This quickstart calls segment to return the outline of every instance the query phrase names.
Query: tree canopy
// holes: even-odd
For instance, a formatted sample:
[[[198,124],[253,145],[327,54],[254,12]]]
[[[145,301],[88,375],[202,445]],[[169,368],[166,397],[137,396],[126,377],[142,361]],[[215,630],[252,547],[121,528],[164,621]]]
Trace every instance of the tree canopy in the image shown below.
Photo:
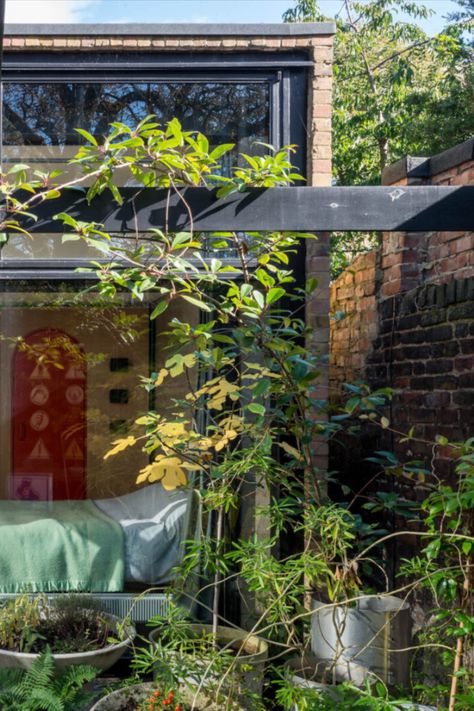
[[[467,139],[474,133],[474,47],[471,33],[474,20],[474,0],[457,0],[460,9],[447,17],[444,30],[431,38],[418,24],[432,13],[422,3],[405,0],[343,0],[336,22],[334,69],[333,148],[333,174],[338,185],[379,184],[384,167],[406,155],[432,155]],[[334,276],[349,263],[355,255],[377,245],[377,235],[345,233],[332,236],[332,267]],[[283,19],[288,22],[304,22],[328,20],[315,0],[296,0],[295,5],[284,14]]]

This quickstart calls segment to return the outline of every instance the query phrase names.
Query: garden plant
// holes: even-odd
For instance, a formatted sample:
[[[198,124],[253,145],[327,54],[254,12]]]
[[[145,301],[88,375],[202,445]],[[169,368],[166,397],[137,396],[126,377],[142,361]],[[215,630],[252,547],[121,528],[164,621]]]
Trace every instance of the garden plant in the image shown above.
[[[209,524],[204,540],[190,541],[173,589],[175,597],[190,595],[185,582],[199,571],[206,573],[200,592],[190,600],[206,610],[212,623],[209,636],[199,637],[199,654],[188,653],[197,646],[182,607],[172,608],[167,620],[152,620],[153,627],[165,623],[165,632],[135,656],[136,675],[158,674],[168,689],[190,682],[199,691],[227,697],[230,709],[236,698],[249,709],[269,708],[274,689],[279,703],[286,709],[339,709],[341,701],[319,691],[299,690],[283,667],[290,656],[304,657],[310,648],[308,593],[315,592],[327,606],[355,605],[361,597],[395,594],[404,600],[421,587],[428,589],[436,615],[417,648],[436,649],[447,666],[434,692],[425,676],[409,696],[432,702],[435,693],[442,709],[472,709],[473,695],[469,657],[472,649],[472,506],[474,495],[473,442],[457,445],[440,440],[432,446],[451,447],[457,470],[454,484],[448,484],[413,462],[400,463],[389,453],[376,455],[381,467],[374,489],[344,493],[336,503],[327,494],[336,477],[316,468],[313,457],[319,442],[361,425],[387,430],[391,425],[382,412],[390,391],[371,392],[360,384],[349,389],[349,398],[341,413],[330,413],[316,390],[324,358],[307,346],[308,331],[304,319],[305,301],[319,296],[316,280],[299,283],[294,260],[311,234],[270,232],[172,233],[165,227],[135,234],[126,244],[106,233],[102,226],[59,213],[68,240],[82,240],[104,257],[90,265],[98,280],[94,290],[112,302],[118,293],[127,289],[138,302],[152,301],[150,318],[162,320],[171,303],[183,300],[189,307],[190,320],[172,317],[166,327],[170,350],[164,366],[141,383],[160,402],[160,387],[178,377],[188,386],[166,409],[137,413],[136,422],[141,431],[113,441],[105,456],[118,458],[123,450],[137,446],[147,451],[151,462],[137,474],[137,485],[161,481],[164,487],[193,486],[200,488],[203,510]],[[59,177],[35,173],[22,165],[10,169],[0,184],[7,208],[2,232],[27,231],[27,222],[38,205],[88,181],[88,200],[109,191],[113,200],[122,203],[117,177],[133,180],[138,191],[161,187],[179,198],[190,212],[182,187],[216,188],[218,195],[289,184],[300,179],[291,164],[292,145],[276,150],[266,145],[264,155],[240,155],[230,175],[224,175],[219,160],[234,147],[228,144],[212,147],[202,133],[184,130],[175,118],[162,127],[150,115],[135,128],[115,122],[109,135],[100,139],[78,128],[85,142],[71,163],[83,169],[83,175],[61,186]],[[260,637],[270,644],[267,674],[272,683],[263,702],[255,685],[242,683],[244,673],[255,679],[261,673],[248,658],[245,639],[237,646],[218,642],[220,624],[232,625],[224,611],[231,605],[238,608],[249,638]],[[340,691],[356,709],[390,709],[409,692],[390,688],[368,673],[369,684],[361,691],[346,685]],[[395,504],[383,487],[417,480],[423,493],[422,502],[396,501],[407,523],[393,531],[378,523]],[[400,536],[419,540],[419,551],[400,566],[398,586],[384,572],[384,552]],[[258,491],[261,503],[253,512],[266,532],[247,536],[238,515]],[[416,429],[401,437],[417,438]]]

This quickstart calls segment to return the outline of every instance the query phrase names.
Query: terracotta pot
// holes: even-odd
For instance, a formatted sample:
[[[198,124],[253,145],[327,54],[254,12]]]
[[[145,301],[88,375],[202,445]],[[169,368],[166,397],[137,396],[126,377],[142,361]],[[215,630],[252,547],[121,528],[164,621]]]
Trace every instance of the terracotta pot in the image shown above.
[[[124,703],[132,701],[137,704],[142,704],[150,695],[157,685],[151,683],[143,683],[145,684],[136,685],[118,690],[111,693],[99,701],[92,707],[91,711],[122,711]],[[242,707],[234,702],[219,702],[219,704],[211,703],[207,697],[202,693],[193,694],[189,689],[180,688],[180,692],[184,695],[184,703],[195,711],[244,711]]]
[[[114,665],[122,656],[135,637],[136,632],[134,626],[130,624],[125,628],[126,638],[120,643],[108,645],[100,649],[84,652],[53,654],[54,665],[57,670],[61,670],[74,665],[87,665],[92,666],[101,671],[105,671]],[[0,648],[0,668],[20,668],[29,669],[33,663],[38,657],[39,653],[24,653],[11,651]],[[110,615],[104,615],[107,619],[116,624],[121,622],[120,618]]]

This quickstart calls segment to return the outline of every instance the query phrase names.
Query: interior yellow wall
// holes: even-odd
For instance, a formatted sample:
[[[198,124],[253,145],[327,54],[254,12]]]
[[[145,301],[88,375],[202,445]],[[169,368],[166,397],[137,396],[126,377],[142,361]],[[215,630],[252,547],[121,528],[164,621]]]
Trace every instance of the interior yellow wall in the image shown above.
[[[148,394],[140,383],[140,376],[148,377],[150,371],[149,356],[149,331],[148,308],[105,308],[89,304],[82,307],[3,306],[0,311],[0,497],[8,497],[8,482],[11,466],[11,368],[16,339],[40,329],[58,328],[78,341],[87,355],[87,455],[86,465],[88,498],[104,498],[134,491],[137,474],[148,462],[148,456],[136,446],[104,460],[104,455],[111,447],[111,442],[131,434],[144,434],[134,423],[137,417],[148,409]],[[166,312],[156,321],[155,368],[160,370],[171,353],[166,347],[168,338],[164,333],[172,317],[197,323],[199,311],[184,302],[174,302]],[[158,411],[165,411],[172,398],[180,398],[190,389],[185,377],[166,380],[157,393],[155,406]],[[128,404],[113,404],[108,400],[111,388],[128,389],[129,399]],[[129,369],[125,372],[110,372],[110,357],[129,358]],[[110,422],[118,420],[127,420],[127,431],[114,434],[110,432]]]

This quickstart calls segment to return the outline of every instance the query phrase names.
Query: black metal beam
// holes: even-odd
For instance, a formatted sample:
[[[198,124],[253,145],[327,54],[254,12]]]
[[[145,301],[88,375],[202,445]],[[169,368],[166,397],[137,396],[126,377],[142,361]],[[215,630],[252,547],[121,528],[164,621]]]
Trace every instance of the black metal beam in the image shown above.
[[[108,193],[96,198],[88,205],[83,194],[76,191],[65,192],[59,199],[44,202],[33,210],[40,218],[36,224],[25,220],[24,224],[34,232],[64,232],[62,225],[52,219],[57,212],[65,211],[79,220],[101,222],[107,231],[128,233],[166,227],[173,231],[194,229],[201,231],[252,231],[271,230],[294,231],[453,231],[474,229],[474,186],[449,187],[441,186],[379,187],[364,186],[322,188],[300,187],[264,189],[252,189],[247,192],[234,194],[222,199],[217,199],[214,191],[201,188],[186,188],[181,195],[171,194],[167,210],[167,191],[153,189],[121,188],[125,203],[119,207]]]

